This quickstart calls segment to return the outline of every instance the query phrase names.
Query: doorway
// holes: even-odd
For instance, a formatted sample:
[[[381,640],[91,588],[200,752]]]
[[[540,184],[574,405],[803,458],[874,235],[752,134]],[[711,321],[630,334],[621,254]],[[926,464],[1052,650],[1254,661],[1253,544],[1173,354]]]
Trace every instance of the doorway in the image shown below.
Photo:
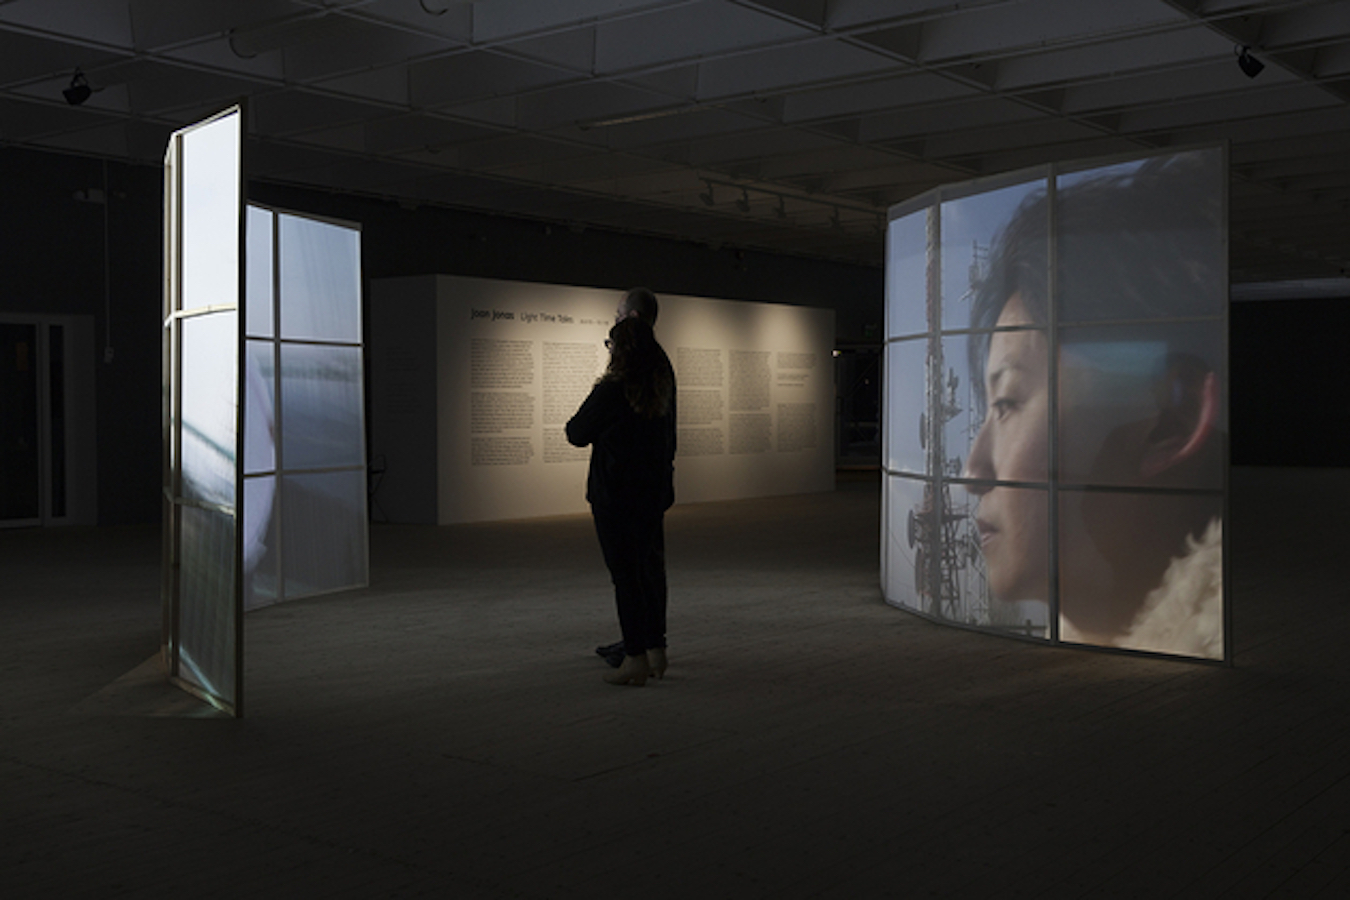
[[[93,317],[19,316],[0,314],[0,527],[24,527],[66,524],[94,524],[96,517],[94,482],[96,462],[93,451]]]

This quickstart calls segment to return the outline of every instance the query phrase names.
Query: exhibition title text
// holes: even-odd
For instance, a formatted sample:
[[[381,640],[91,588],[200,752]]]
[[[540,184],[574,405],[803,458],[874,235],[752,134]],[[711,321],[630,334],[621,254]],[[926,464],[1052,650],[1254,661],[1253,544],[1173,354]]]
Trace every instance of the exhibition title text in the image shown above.
[[[527,324],[537,322],[557,324],[576,324],[577,320],[571,315],[558,313],[540,312],[521,312],[470,308],[470,320],[509,321],[518,321]],[[597,324],[596,320],[588,319],[582,319],[580,324]]]

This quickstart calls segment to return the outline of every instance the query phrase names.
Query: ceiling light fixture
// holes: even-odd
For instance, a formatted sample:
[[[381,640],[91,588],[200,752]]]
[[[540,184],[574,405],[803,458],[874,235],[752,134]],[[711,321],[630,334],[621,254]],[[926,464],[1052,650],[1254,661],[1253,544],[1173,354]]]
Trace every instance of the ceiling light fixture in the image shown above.
[[[67,103],[72,106],[79,106],[88,100],[92,93],[92,89],[83,73],[77,68],[74,73],[69,86],[61,91]]]
[[[770,212],[779,221],[800,224],[789,213],[786,200],[791,199],[794,205],[794,211],[812,217],[824,213],[828,224],[834,228],[847,231],[848,227],[841,221],[841,211],[850,213],[850,222],[861,225],[864,216],[878,216],[884,227],[885,217],[873,206],[850,205],[842,206],[832,200],[811,196],[780,192],[773,187],[756,184],[753,189],[766,204],[776,200],[776,204],[762,207],[766,215]],[[701,175],[694,176],[705,185],[705,190],[696,195],[706,207],[717,207],[716,188],[724,188],[733,192],[738,190],[742,193],[733,200],[736,209],[745,214],[753,214],[753,203],[749,195],[750,187],[729,181],[723,181]]]
[[[1243,73],[1250,78],[1255,78],[1262,72],[1266,65],[1250,53],[1250,46],[1244,45],[1235,45],[1235,52],[1238,64]]]
[[[577,122],[578,127],[582,130],[645,122],[667,118],[710,109],[721,109],[717,106],[690,103],[677,106],[597,120],[581,121]]]

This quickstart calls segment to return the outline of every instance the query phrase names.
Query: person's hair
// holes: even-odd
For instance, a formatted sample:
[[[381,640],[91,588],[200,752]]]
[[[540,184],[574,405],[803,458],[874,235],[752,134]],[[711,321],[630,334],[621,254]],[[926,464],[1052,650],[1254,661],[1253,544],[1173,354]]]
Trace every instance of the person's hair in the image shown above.
[[[654,418],[668,414],[673,399],[674,387],[672,376],[650,325],[640,318],[631,317],[620,320],[610,330],[611,354],[610,361],[602,380],[619,382],[623,386],[626,399],[634,411],[646,418]]]
[[[659,311],[659,305],[655,294],[650,290],[644,287],[635,287],[628,291],[624,301],[627,309],[635,313],[637,317],[649,325],[654,327]]]
[[[1217,173],[1205,165],[1198,152],[1152,158],[1131,172],[1099,175],[1058,190],[1054,203],[1055,231],[1058,236],[1056,278],[1060,321],[1142,320],[1218,314],[1223,308],[1223,273],[1214,267],[1223,262],[1219,234],[1221,188],[1216,190]],[[970,328],[977,330],[994,328],[1008,300],[1016,293],[1034,326],[1049,326],[1049,281],[1050,207],[1045,190],[1027,196],[994,240],[985,275],[974,287]],[[983,376],[991,336],[987,331],[973,335],[967,346],[978,413],[983,416],[985,403]],[[1060,334],[1061,343],[1070,342],[1077,328]]]

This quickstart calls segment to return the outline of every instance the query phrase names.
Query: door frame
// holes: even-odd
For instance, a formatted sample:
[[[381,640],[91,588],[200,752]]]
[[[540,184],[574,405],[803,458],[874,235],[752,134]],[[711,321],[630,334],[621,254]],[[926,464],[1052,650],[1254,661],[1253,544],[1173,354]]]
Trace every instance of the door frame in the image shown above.
[[[94,525],[97,521],[97,470],[95,410],[94,317],[90,315],[60,315],[0,312],[0,323],[35,326],[37,335],[33,360],[37,373],[38,404],[39,516],[20,519],[0,519],[0,528],[38,527],[68,525]],[[53,327],[61,328],[62,350],[61,392],[64,453],[63,470],[65,489],[64,511],[59,514],[54,508],[53,409],[53,382],[50,362]]]

